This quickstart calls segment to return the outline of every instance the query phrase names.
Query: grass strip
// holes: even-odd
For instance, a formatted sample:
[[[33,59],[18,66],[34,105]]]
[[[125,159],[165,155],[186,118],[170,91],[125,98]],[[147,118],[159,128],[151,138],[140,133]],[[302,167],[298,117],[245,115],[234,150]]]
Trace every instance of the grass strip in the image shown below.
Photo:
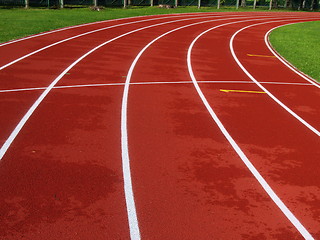
[[[299,23],[285,26],[275,29],[270,35],[270,42],[277,52],[293,65],[301,71],[308,75],[319,82],[320,82],[320,69],[319,65],[320,61],[320,21],[311,22]]]
[[[199,9],[193,5],[189,7],[180,7],[172,9],[166,9],[155,7],[130,7],[126,9],[120,8],[105,8],[100,11],[93,11],[88,8],[76,8],[54,9],[45,9],[35,8],[31,9],[15,8],[8,9],[4,8],[0,8],[0,42],[4,42],[42,32],[64,27],[105,20],[137,16],[150,15],[177,13],[200,12],[204,12],[243,11],[253,11],[253,8],[239,8],[238,10],[234,7],[224,7],[218,10],[216,7],[203,7]],[[267,10],[267,8],[260,7],[258,11]]]

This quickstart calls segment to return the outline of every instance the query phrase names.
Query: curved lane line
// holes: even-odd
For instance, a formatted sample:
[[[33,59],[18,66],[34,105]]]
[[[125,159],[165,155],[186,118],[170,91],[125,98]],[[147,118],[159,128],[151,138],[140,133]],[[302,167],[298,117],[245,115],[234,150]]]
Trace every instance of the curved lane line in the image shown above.
[[[275,51],[271,45],[270,41],[269,40],[269,36],[272,31],[280,27],[295,24],[293,23],[289,23],[291,24],[287,24],[275,27],[276,28],[273,28],[266,33],[264,38],[265,42],[265,43],[269,49],[272,53],[273,54],[286,66],[294,72],[313,85],[319,88],[320,88],[320,84],[313,79],[309,77],[308,77],[304,74],[298,70],[296,69],[290,64],[281,56]]]
[[[283,103],[277,98],[260,83],[255,79],[241,63],[237,57],[234,51],[233,44],[234,40],[237,35],[237,34],[246,29],[254,26],[276,22],[281,22],[279,21],[269,21],[271,22],[266,22],[247,26],[237,31],[231,38],[229,44],[230,50],[232,55],[234,59],[245,74],[259,87],[265,92],[267,93],[270,98],[271,98],[277,103],[290,114],[304,125],[310,130],[318,136],[320,136],[320,132],[302,118]],[[280,20],[283,21],[289,21],[287,20]]]
[[[117,27],[119,27],[132,24],[144,22],[158,20],[170,18],[170,15],[166,17],[159,18],[153,19],[148,19],[137,21],[126,23],[119,24],[102,28],[90,31],[64,39],[46,46],[32,52],[14,60],[0,67],[0,71],[24,59],[35,54],[45,50],[49,48],[68,41],[84,36],[101,31]],[[177,21],[182,21],[196,19],[200,18],[217,17],[221,17],[217,15],[208,15],[210,16],[205,16],[199,17],[176,20]],[[163,23],[166,24],[166,22]]]
[[[104,83],[106,84],[100,83],[102,84],[96,83],[98,84],[92,84],[70,85],[66,85],[56,86],[52,88],[55,89],[61,89],[76,88],[93,87],[114,86],[122,86],[126,83]],[[192,83],[192,81],[179,81],[177,82],[142,82],[130,83],[130,85],[151,85],[170,84],[185,84]],[[236,83],[243,84],[255,84],[251,81],[221,81],[218,80],[214,81],[198,81],[198,83],[215,83],[220,84],[218,83],[232,84]],[[27,91],[44,90],[47,88],[45,87],[39,87],[35,88],[14,89],[6,90],[0,90],[0,93],[21,92]],[[259,82],[263,84],[281,85],[285,85],[304,86],[313,86],[312,84],[306,83],[296,83],[276,82]]]
[[[197,92],[204,104],[213,119],[216,123],[219,128],[231,145],[241,159],[269,196],[301,234],[305,239],[311,240],[315,239],[311,235],[300,222],[286,206],[273,190],[270,186],[254,166],[247,157],[226,129],[212,108],[201,90],[195,77],[193,71],[191,61],[191,55],[192,49],[198,39],[206,33],[213,30],[218,27],[214,27],[203,32],[195,38],[189,47],[188,52],[187,58],[187,62],[189,74],[193,82],[195,88]]]

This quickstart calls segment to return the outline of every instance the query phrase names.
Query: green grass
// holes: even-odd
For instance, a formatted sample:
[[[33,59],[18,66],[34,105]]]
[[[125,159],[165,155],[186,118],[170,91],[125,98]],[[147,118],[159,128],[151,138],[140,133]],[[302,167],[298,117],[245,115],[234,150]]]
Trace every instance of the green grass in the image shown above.
[[[182,12],[198,12],[199,10],[194,7],[171,9],[161,9],[154,7],[135,7],[127,9],[117,8],[106,8],[101,11],[93,11],[88,8],[73,8],[57,10],[47,9],[27,9],[29,10],[21,9],[0,9],[0,42],[3,42],[22,37],[41,32],[68,26],[76,25],[84,23],[92,22],[111,19],[129,17],[143,15],[151,15]],[[201,9],[201,11],[212,11],[212,9],[206,8],[205,9]]]
[[[252,8],[248,8],[236,10],[234,7],[225,7],[218,10],[214,7],[203,7],[199,9],[196,7],[179,7],[175,9],[161,9],[157,7],[131,7],[127,9],[117,8],[106,8],[101,11],[93,11],[88,8],[72,8],[55,10],[53,9],[30,9],[16,8],[10,9],[0,8],[0,42],[3,42],[37,33],[55,29],[67,26],[77,25],[79,24],[104,20],[144,15],[152,15],[174,13],[197,12],[229,11],[252,11]],[[263,8],[259,8],[259,11],[264,10]]]
[[[286,59],[293,65],[303,72],[320,82],[320,66],[319,68],[320,60],[320,21],[315,22],[299,23],[282,27],[277,29],[272,32],[270,36],[270,40],[272,45],[277,51],[281,55]]]

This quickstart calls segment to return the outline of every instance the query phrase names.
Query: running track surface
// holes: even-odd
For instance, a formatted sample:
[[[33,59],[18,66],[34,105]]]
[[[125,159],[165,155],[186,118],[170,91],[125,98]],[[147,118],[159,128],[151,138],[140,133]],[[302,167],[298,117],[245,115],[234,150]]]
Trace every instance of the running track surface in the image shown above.
[[[270,29],[290,23],[320,20],[319,13],[203,13],[139,17],[107,21],[64,29],[0,45],[0,105],[1,109],[0,128],[1,153],[0,172],[0,240],[36,239],[115,239],[203,239],[320,239],[320,221],[319,84],[286,66],[268,45],[268,33]]]

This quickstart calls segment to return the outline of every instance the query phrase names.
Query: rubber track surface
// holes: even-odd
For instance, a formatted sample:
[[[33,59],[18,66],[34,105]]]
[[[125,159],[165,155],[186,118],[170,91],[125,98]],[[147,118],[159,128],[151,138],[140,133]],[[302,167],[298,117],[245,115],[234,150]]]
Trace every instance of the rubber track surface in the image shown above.
[[[317,13],[205,13],[139,17],[94,23],[47,33],[0,46],[0,140],[1,144],[0,181],[0,240],[28,239],[37,240],[70,239],[74,240],[103,239],[202,239],[320,239],[320,148],[319,133],[320,127],[319,84],[310,79],[308,81],[282,63],[269,49],[265,40],[267,32],[274,27],[291,23],[320,20]],[[227,131],[244,155],[290,212],[285,214],[247,166],[222,128]],[[223,127],[213,118],[213,111]]]

